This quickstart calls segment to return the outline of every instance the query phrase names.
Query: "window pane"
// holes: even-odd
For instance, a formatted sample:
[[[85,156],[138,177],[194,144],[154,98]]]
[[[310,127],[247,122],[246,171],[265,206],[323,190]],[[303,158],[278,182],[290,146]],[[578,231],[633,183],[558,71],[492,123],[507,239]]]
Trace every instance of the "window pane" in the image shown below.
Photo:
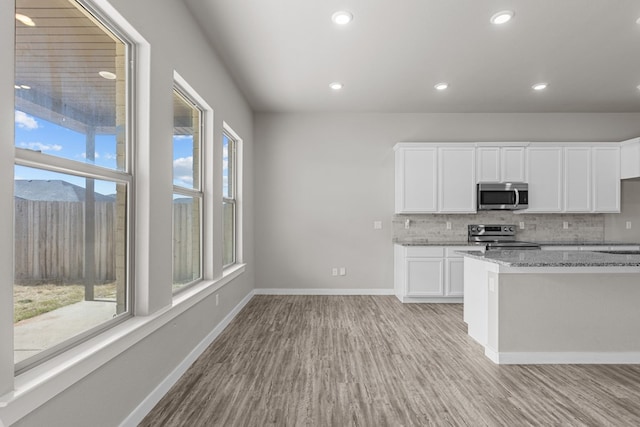
[[[223,265],[226,266],[235,263],[235,203],[223,202],[224,228],[224,242]]]
[[[201,254],[201,247],[200,240],[201,232],[200,213],[201,199],[194,197],[190,197],[174,194],[173,205],[173,291],[178,290],[190,283],[201,278],[201,268],[200,264]]]
[[[186,188],[195,189],[200,189],[200,121],[201,111],[195,107],[176,91],[174,91],[174,99],[173,103],[174,113],[173,142],[173,166],[174,170],[173,177],[173,184],[179,186]]]
[[[229,149],[233,145],[231,141],[226,134],[223,134],[223,197],[226,198],[234,198],[232,187],[233,183],[232,172],[233,174],[233,162],[230,163]]]
[[[16,12],[31,17],[35,25],[28,25],[16,20],[15,120],[15,146],[77,161],[90,163],[118,170],[125,170],[126,100],[126,45],[88,16],[87,12],[75,3],[67,0],[36,1],[16,0]]]
[[[14,343],[16,363],[39,353],[98,326],[128,311],[126,283],[126,185],[103,180],[89,179],[27,167],[15,166],[15,228]]]

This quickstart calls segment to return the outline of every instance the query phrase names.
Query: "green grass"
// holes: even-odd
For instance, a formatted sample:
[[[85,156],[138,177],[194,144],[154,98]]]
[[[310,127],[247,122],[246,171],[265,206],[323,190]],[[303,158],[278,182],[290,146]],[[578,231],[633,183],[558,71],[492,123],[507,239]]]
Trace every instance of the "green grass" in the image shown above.
[[[34,317],[62,307],[82,301],[84,298],[84,284],[66,284],[62,285],[46,284],[25,286],[19,285],[14,285],[14,323]],[[97,285],[94,288],[95,298],[106,299],[115,299],[116,290],[114,282],[109,284]]]

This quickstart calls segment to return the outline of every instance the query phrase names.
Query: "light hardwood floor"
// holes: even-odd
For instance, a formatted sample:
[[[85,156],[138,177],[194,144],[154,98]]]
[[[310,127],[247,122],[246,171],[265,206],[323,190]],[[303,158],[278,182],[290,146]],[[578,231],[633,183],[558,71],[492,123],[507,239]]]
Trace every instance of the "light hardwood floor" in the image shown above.
[[[640,426],[640,365],[557,365],[497,366],[484,357],[482,347],[467,336],[460,304],[402,304],[393,296],[256,296],[148,415],[140,426],[447,426],[451,425],[490,426],[560,425],[565,426]]]

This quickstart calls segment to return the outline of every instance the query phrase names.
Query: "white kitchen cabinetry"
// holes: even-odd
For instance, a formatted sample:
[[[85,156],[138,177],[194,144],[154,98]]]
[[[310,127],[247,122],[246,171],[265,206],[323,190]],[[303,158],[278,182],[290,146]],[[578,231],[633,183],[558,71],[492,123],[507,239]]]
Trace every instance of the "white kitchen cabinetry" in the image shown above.
[[[595,146],[592,151],[593,165],[593,207],[592,211],[601,213],[612,212],[620,212],[620,146]]]
[[[438,192],[437,179],[437,167],[438,155],[436,146],[430,146],[411,144],[414,146],[400,148],[396,145],[395,160],[395,181],[396,213],[437,213],[437,196]]]
[[[482,248],[470,246],[409,246],[395,245],[394,278],[395,293],[398,299],[403,302],[462,302],[464,290],[464,258],[454,252],[459,250],[483,252]]]
[[[475,147],[446,146],[438,148],[439,158],[438,164],[439,176],[438,194],[439,198],[438,211],[442,213],[476,213],[475,157]]]
[[[525,212],[561,212],[563,209],[563,194],[562,190],[563,184],[563,151],[562,147],[556,146],[531,146],[527,148],[527,181],[529,185],[529,207]]]
[[[476,213],[475,167],[475,146],[467,144],[405,143],[396,144],[395,151],[396,160],[395,207],[396,213]]]
[[[580,146],[578,147],[565,147],[564,152],[564,212],[592,212],[592,148]]]
[[[526,177],[525,170],[525,155],[526,151],[524,146],[479,146],[477,149],[477,174],[476,178],[477,182],[524,182]]]
[[[640,177],[640,138],[636,138],[629,140],[621,142],[621,158],[620,156],[621,178],[623,179],[636,178]]]

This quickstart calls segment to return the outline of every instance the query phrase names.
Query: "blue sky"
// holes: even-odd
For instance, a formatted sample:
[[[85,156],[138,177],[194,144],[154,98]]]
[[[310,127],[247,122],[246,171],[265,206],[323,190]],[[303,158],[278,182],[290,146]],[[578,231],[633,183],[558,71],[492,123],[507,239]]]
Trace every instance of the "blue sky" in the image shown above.
[[[115,135],[97,135],[95,141],[96,150],[95,161],[86,160],[86,140],[85,135],[17,110],[15,110],[15,147],[40,151],[46,154],[61,157],[80,162],[90,162],[96,165],[116,170],[116,144]],[[192,188],[192,179],[193,149],[191,136],[174,136],[173,158],[174,174],[174,184]],[[83,178],[20,166],[15,166],[15,179],[61,179],[79,186],[84,187],[86,182]],[[95,191],[102,194],[114,194],[116,185],[103,181],[96,181]]]

